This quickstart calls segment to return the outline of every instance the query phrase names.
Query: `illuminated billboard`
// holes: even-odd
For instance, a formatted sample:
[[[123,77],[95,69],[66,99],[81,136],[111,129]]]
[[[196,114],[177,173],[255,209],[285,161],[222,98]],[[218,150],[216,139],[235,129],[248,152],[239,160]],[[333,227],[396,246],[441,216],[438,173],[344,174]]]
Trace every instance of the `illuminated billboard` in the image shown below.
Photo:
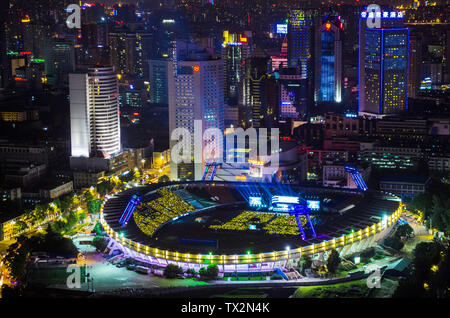
[[[289,196],[273,196],[272,199],[272,204],[279,203],[294,204],[298,204],[299,202],[299,197]]]
[[[361,13],[361,18],[385,18],[404,18],[404,16],[403,12],[393,12],[395,11],[389,12],[383,12],[379,11],[375,12],[375,11],[370,12],[364,11],[362,12]]]
[[[319,210],[320,208],[320,201],[314,200],[307,200],[307,207],[311,210]]]
[[[262,198],[260,197],[249,197],[249,205],[252,206],[262,206]]]
[[[288,25],[286,24],[277,24],[276,27],[276,33],[279,34],[287,34],[288,32]]]

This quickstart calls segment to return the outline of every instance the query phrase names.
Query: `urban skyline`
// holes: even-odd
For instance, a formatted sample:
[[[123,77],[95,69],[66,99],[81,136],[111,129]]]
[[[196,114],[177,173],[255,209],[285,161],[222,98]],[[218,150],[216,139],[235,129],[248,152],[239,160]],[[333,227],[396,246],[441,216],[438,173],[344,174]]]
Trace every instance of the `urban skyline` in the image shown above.
[[[213,297],[224,308],[223,298],[265,298],[271,307],[271,298],[448,298],[448,277],[450,212],[450,4],[448,0],[351,1],[277,0],[156,0],[72,2],[68,0],[7,0],[0,3],[0,297],[4,299],[18,297],[110,297],[179,298],[170,309],[180,313],[203,310],[197,298]],[[244,301],[248,312],[263,311]]]

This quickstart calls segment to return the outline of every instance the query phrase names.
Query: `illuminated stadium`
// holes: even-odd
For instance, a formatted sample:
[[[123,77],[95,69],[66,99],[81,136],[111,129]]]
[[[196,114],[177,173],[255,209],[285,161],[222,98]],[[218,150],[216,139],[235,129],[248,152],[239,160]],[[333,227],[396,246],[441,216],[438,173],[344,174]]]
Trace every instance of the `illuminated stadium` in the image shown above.
[[[317,258],[324,257],[328,251],[334,248],[343,256],[354,254],[377,244],[385,237],[400,216],[402,207],[400,199],[392,194],[370,191],[266,183],[197,181],[147,185],[129,189],[114,196],[108,196],[101,208],[101,221],[108,234],[112,239],[109,245],[110,249],[120,249],[125,255],[153,265],[164,266],[170,263],[175,263],[184,268],[198,269],[212,263],[217,264],[221,272],[270,271],[297,262],[304,254]]]

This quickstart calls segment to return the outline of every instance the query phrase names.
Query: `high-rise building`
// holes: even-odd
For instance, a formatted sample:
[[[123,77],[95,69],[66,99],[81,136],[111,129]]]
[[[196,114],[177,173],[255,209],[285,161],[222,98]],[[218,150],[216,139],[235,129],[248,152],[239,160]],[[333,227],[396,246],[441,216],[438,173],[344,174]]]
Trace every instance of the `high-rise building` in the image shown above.
[[[109,32],[109,40],[111,63],[124,80],[132,78],[144,79],[148,79],[148,62],[152,46],[152,35],[149,33],[141,32],[135,31],[137,32]]]
[[[313,46],[313,17],[309,11],[297,10],[293,10],[290,15],[288,26],[288,67],[298,67],[301,71],[302,78],[307,78],[311,76]]]
[[[341,32],[343,25],[338,16],[327,15],[321,22],[319,26],[316,28],[315,53],[315,102],[341,102],[342,76],[342,49]]]
[[[365,11],[361,13],[359,24],[359,44],[359,114],[378,117],[383,115],[394,114],[407,109],[408,83],[408,43],[409,33],[408,29],[403,26],[403,12],[367,12]],[[379,19],[380,23],[379,25],[375,22],[375,18]]]
[[[287,60],[288,52],[288,42],[287,37],[286,35],[282,43],[281,51],[280,56],[271,56],[272,69],[273,71],[277,70],[281,67],[287,67],[288,58]]]
[[[224,31],[223,35],[222,52],[222,58],[224,65],[224,75],[225,77],[224,82],[225,88],[224,92],[225,96],[225,102],[230,106],[237,106],[238,104],[239,91],[245,68],[245,59],[250,55],[249,39],[249,35],[235,34],[230,34],[229,31]]]
[[[243,93],[242,95],[244,107],[245,119],[246,124],[255,128],[259,128],[266,114],[267,108],[265,104],[264,94],[264,82],[268,77],[271,70],[270,58],[261,48],[257,47],[256,48],[247,59],[245,63],[245,72],[243,86]]]
[[[409,39],[409,55],[408,78],[408,97],[415,98],[419,88],[420,84],[420,68],[422,61],[422,56],[421,52],[422,48],[420,37],[415,35],[411,35]]]
[[[155,59],[157,58],[149,60],[149,72],[150,94],[150,102],[153,103],[168,105],[168,72],[169,58],[163,58]]]
[[[48,84],[55,85],[68,85],[68,73],[75,71],[75,53],[73,45],[70,39],[62,39],[50,38],[52,39],[47,39],[44,45],[45,53],[45,72],[47,76]]]
[[[87,72],[83,73],[73,73],[69,74],[70,98],[71,138],[71,155],[74,157],[93,157],[108,158],[120,152],[121,148],[120,137],[120,123],[118,97],[118,79],[113,67],[99,67],[97,68],[89,68]]]
[[[175,41],[171,60],[169,64],[168,88],[169,98],[169,136],[177,128],[187,128],[191,135],[192,156],[194,156],[194,120],[201,120],[203,133],[207,128],[217,128],[223,132],[224,126],[223,61],[214,55],[212,49],[200,47],[190,43]],[[199,180],[202,176],[205,158],[202,158],[202,163],[183,163],[177,164],[171,159],[171,180]],[[178,142],[170,140],[171,149]],[[207,145],[204,140],[204,147]]]
[[[81,54],[80,63],[86,65],[96,65],[96,63],[100,63],[102,65],[109,62],[108,51],[108,23],[96,23],[83,23],[82,25],[80,37],[81,36],[80,41],[82,45],[83,50],[83,54]]]
[[[297,119],[301,119],[305,117],[307,106],[307,91],[306,93],[307,84],[306,80],[302,78],[299,68],[291,67],[289,68],[280,68],[278,77],[280,89],[279,113],[278,115],[281,120],[284,120],[288,118]]]

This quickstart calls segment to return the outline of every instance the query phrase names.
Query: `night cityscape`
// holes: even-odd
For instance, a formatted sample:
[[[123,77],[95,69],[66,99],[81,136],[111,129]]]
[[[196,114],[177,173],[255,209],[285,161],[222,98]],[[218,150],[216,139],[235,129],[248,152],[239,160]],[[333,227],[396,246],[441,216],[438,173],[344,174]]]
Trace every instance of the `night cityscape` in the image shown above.
[[[0,0],[0,301],[40,298],[151,299],[152,306],[168,298],[175,314],[279,313],[270,303],[275,299],[294,306],[309,298],[394,298],[449,299],[450,288],[450,0],[328,0],[101,0],[90,2],[67,0]]]

